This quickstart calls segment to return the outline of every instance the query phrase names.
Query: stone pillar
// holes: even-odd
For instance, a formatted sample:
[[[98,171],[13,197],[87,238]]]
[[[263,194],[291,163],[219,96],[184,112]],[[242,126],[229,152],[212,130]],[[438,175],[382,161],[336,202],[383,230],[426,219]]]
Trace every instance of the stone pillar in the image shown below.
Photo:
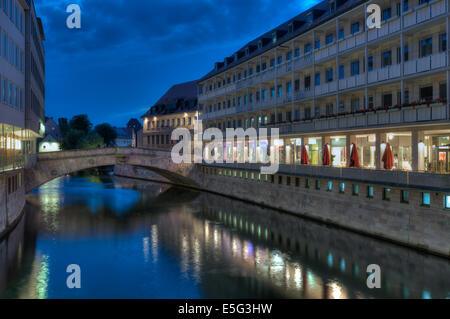
[[[412,170],[414,171],[418,171],[419,165],[418,163],[419,161],[418,142],[419,144],[418,137],[418,130],[413,128],[411,137],[412,157],[412,164],[411,162]]]
[[[382,141],[382,136],[378,131],[376,134],[376,146],[375,157],[376,169],[381,169],[382,167],[381,163],[382,165],[381,158],[382,160],[381,147],[381,143],[386,141]]]

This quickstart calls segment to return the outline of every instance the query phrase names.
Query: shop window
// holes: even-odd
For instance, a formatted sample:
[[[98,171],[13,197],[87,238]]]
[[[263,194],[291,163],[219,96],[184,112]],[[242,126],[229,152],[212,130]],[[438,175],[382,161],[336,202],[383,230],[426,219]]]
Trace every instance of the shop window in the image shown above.
[[[401,202],[404,203],[409,203],[409,191],[407,190],[402,190],[401,193]]]
[[[308,188],[306,189],[310,188],[310,180],[309,179],[305,179],[305,188]]]
[[[288,177],[286,177],[286,185],[289,186],[291,185],[291,179],[288,175]]]
[[[383,191],[383,200],[389,201],[391,198],[391,189],[389,188],[384,188]]]
[[[270,179],[272,184],[274,184],[275,179],[274,174],[273,176],[272,174]]]
[[[330,181],[328,182],[327,191],[331,192],[333,187],[333,185],[332,181]]]
[[[300,183],[300,179],[298,178],[296,178],[295,181],[295,186],[298,187],[299,187]]]
[[[369,198],[373,198],[374,196],[374,190],[373,186],[368,186],[367,189],[367,197]]]
[[[353,192],[352,190],[353,195],[358,196],[359,194],[359,188],[358,184],[353,184],[352,186],[353,190]]]
[[[344,193],[345,191],[345,183],[340,183],[339,189],[340,193]]]
[[[444,99],[447,98],[447,84],[445,83],[440,83],[439,86],[439,97],[440,99]]]
[[[280,184],[281,186],[282,182],[282,176],[278,176],[278,184]]]

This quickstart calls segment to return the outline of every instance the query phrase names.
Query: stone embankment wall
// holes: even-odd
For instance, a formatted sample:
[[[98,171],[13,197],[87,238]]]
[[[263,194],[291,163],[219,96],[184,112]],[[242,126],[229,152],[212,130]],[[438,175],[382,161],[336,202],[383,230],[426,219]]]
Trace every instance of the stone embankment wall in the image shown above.
[[[269,207],[330,224],[335,225],[354,231],[413,247],[450,258],[450,211],[443,208],[443,199],[444,193],[425,191],[430,193],[431,205],[426,207],[422,205],[422,189],[408,189],[409,193],[408,203],[401,202],[401,189],[389,186],[391,191],[389,200],[384,199],[383,195],[385,186],[381,185],[373,185],[373,197],[368,199],[367,192],[368,184],[358,183],[359,195],[354,195],[352,191],[354,183],[327,179],[299,177],[298,184],[295,177],[290,177],[289,182],[287,176],[275,176],[273,181],[248,177],[241,178],[217,173],[217,169],[197,166],[191,173],[189,177],[199,184],[201,189],[226,196]],[[116,167],[116,172],[123,176],[166,182],[165,180],[144,169],[136,169],[129,167]],[[320,189],[316,189],[316,180],[320,180]],[[333,189],[328,190],[328,184],[331,180]],[[341,183],[345,185],[342,192]],[[305,187],[308,179],[309,187]]]
[[[25,189],[23,183],[16,178],[15,184],[10,186],[12,188],[8,190],[8,183],[12,182],[7,180],[15,176],[19,176],[17,172],[8,173],[0,174],[0,238],[4,236],[7,232],[13,228],[19,219],[22,214],[23,209],[25,205]]]

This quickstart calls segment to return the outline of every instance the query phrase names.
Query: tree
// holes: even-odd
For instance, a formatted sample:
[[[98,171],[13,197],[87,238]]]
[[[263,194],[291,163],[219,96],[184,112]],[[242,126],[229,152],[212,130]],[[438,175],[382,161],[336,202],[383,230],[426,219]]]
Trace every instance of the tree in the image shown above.
[[[67,118],[60,118],[58,119],[58,123],[61,133],[62,137],[65,137],[68,132],[70,129],[70,127]]]
[[[108,146],[112,144],[114,144],[113,143],[117,137],[117,133],[111,125],[107,123],[102,123],[104,124],[97,125],[94,130],[94,131],[100,135],[103,139],[104,144]]]
[[[75,130],[83,131],[86,136],[90,131],[92,127],[92,124],[89,120],[87,115],[83,114],[81,115],[77,115],[73,117],[70,121],[70,129]]]
[[[130,129],[131,128],[133,129],[136,134],[142,127],[141,123],[135,118],[133,118],[129,120],[126,127]]]
[[[80,130],[70,129],[66,134],[63,139],[61,146],[62,150],[67,150],[80,149],[82,145],[83,140],[85,136],[84,132]]]
[[[97,132],[93,131],[83,138],[81,144],[81,148],[84,149],[95,148],[102,147],[104,143],[104,140]]]

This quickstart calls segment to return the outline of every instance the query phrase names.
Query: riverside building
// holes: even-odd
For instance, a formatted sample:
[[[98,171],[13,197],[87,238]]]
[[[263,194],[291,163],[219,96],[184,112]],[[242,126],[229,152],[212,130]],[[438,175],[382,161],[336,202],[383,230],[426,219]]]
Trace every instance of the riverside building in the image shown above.
[[[223,130],[234,127],[279,128],[281,137],[270,145],[258,145],[247,140],[244,145],[250,160],[252,156],[258,157],[264,147],[279,151],[281,164],[301,164],[302,146],[307,149],[310,165],[322,165],[325,144],[329,149],[332,167],[349,167],[352,147],[357,147],[361,169],[384,169],[383,155],[389,143],[394,161],[391,170],[439,173],[446,174],[450,172],[450,114],[447,99],[449,92],[449,76],[447,39],[449,24],[447,0],[360,1],[356,0],[326,0],[245,45],[232,55],[215,64],[215,68],[200,80],[199,103],[205,108],[201,117],[205,127],[216,127]],[[366,28],[367,6],[372,3],[381,6],[381,29]],[[235,145],[224,145],[224,156],[238,157]]]
[[[25,169],[34,163],[36,150],[36,139],[43,136],[44,130],[45,81],[44,48],[42,43],[45,39],[41,21],[36,15],[33,0],[0,0],[0,235],[15,223],[25,204],[25,191],[23,185]]]
[[[199,119],[200,110],[198,106],[197,97],[198,88],[197,81],[192,81],[175,85],[168,90],[142,117],[143,121],[142,138],[138,139],[142,144],[138,147],[149,148],[154,148],[171,149],[174,143],[171,138],[172,131],[177,128],[186,128],[193,132],[194,128],[194,121]]]

